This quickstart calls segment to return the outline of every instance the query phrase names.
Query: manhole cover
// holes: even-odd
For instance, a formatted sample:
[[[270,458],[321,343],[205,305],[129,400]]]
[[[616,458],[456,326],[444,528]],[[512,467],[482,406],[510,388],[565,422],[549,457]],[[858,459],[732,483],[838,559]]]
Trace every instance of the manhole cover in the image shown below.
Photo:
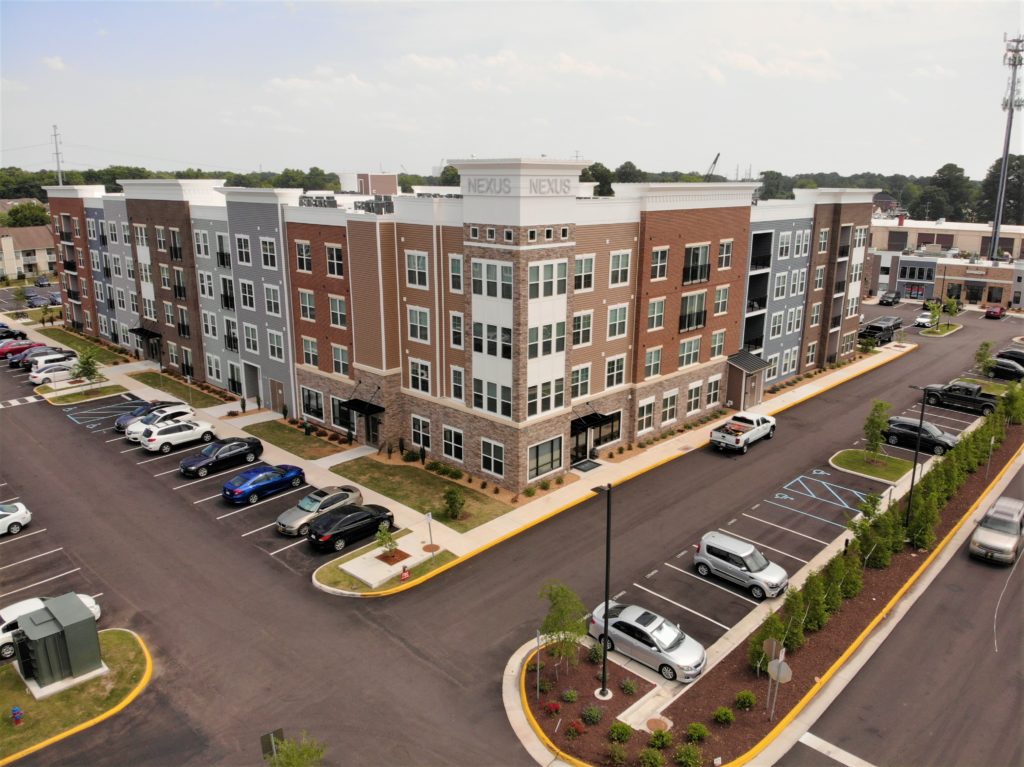
[[[438,551],[440,548],[440,546],[436,544],[427,544],[422,547],[424,552],[432,553]]]
[[[652,732],[656,730],[667,730],[669,726],[667,721],[659,718],[653,718],[647,721],[647,729]]]

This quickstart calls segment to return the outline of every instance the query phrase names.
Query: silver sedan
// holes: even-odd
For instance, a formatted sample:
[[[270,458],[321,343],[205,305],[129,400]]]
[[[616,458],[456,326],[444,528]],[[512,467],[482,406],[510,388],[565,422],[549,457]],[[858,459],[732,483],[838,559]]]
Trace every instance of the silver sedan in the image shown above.
[[[298,504],[286,510],[278,517],[276,525],[278,532],[284,535],[305,537],[309,530],[310,522],[329,511],[349,504],[363,505],[363,498],[360,490],[353,486],[332,486],[315,490],[300,500]]]
[[[588,632],[610,651],[615,650],[657,670],[665,679],[692,682],[700,676],[706,664],[705,648],[696,640],[682,632],[679,626],[644,608],[610,601],[608,613],[608,636],[604,637],[604,603],[599,604],[593,611]]]

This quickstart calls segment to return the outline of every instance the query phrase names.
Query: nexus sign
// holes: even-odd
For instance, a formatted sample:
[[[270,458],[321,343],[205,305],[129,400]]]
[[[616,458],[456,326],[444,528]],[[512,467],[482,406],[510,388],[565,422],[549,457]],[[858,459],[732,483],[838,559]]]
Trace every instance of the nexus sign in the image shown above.
[[[470,177],[465,179],[466,193],[473,195],[508,196],[513,195],[512,177]],[[565,177],[528,178],[528,196],[569,196],[573,194],[573,180]]]

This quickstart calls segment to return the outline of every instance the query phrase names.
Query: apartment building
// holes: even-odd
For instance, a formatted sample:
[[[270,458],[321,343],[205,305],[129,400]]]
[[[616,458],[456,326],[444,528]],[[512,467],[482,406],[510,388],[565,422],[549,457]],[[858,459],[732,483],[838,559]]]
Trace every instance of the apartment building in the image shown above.
[[[16,278],[21,275],[31,276],[56,271],[56,253],[54,245],[54,236],[49,226],[32,226],[28,227],[0,227],[0,277]]]
[[[56,263],[64,300],[65,322],[72,328],[97,335],[96,307],[94,285],[95,274],[86,260],[90,252],[86,227],[86,201],[100,198],[105,192],[103,185],[78,185],[70,186],[44,187],[48,194],[56,249],[58,256]],[[106,295],[104,287],[103,301]]]

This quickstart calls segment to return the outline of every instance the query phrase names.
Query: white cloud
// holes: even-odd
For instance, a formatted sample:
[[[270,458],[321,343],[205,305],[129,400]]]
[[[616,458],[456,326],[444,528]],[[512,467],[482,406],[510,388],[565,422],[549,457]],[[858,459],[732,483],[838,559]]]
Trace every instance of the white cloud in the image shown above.
[[[956,73],[952,70],[948,69],[939,63],[933,63],[926,65],[920,65],[914,68],[911,72],[912,76],[921,78],[932,79],[950,79],[956,77]]]
[[[717,84],[723,84],[726,80],[725,76],[717,66],[704,63],[701,65],[701,69],[711,81]]]
[[[555,71],[570,74],[578,74],[588,77],[605,79],[610,78],[624,79],[628,76],[620,70],[590,61],[579,60],[563,52],[558,55],[557,61],[553,67]]]
[[[822,81],[836,78],[837,74],[830,53],[825,49],[785,50],[763,55],[759,58],[750,53],[735,51],[724,52],[720,57],[725,64],[738,71],[750,73],[758,77]]]
[[[101,27],[97,31],[97,35],[100,37],[106,37],[108,33],[106,29]]]
[[[457,66],[456,61],[450,57],[444,56],[439,57],[427,56],[416,54],[407,54],[401,58],[406,63],[417,69],[429,72],[453,71]]]
[[[43,64],[53,71],[61,71],[65,69],[65,65],[62,58],[59,56],[53,56],[51,57],[43,57],[42,60]]]
[[[884,93],[889,100],[901,104],[905,104],[909,103],[909,99],[905,94],[890,87],[885,89]]]
[[[319,76],[309,77],[272,78],[268,83],[268,87],[272,90],[277,91],[299,93],[305,92],[320,91],[336,92],[346,90],[363,90],[372,88],[371,84],[361,79],[353,73],[341,75],[335,75],[329,72],[329,68],[318,67],[319,72]],[[314,69],[314,75],[318,74]]]

